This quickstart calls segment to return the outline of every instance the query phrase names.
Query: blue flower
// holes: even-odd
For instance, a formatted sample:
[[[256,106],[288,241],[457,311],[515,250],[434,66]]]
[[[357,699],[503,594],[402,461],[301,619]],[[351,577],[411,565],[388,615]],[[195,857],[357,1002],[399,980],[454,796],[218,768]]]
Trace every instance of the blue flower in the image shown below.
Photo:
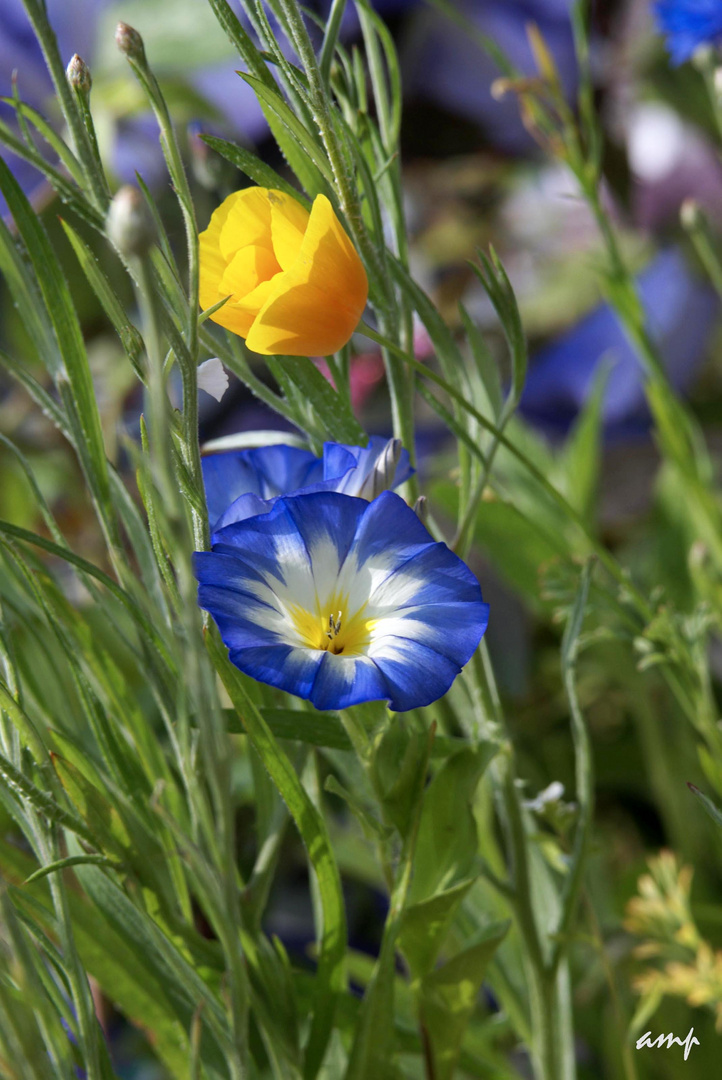
[[[399,487],[412,473],[408,452],[402,449],[398,440],[387,440],[379,436],[371,436],[367,448],[334,443],[324,443],[323,458],[318,458],[309,451],[286,445],[276,445],[209,455],[203,458],[202,466],[210,524],[216,530],[251,516],[267,512],[270,508],[269,501],[282,495],[310,491],[333,490],[367,499],[371,499],[387,488]]]
[[[608,435],[627,435],[646,427],[650,418],[645,399],[641,364],[613,310],[605,302],[568,331],[539,352],[531,366],[520,407],[525,418],[546,429],[565,431],[590,395],[598,363],[607,360],[611,363],[603,407],[603,422]],[[690,272],[682,255],[677,249],[663,250],[638,277],[639,292],[652,336],[659,348],[671,382],[679,391],[687,387],[704,357],[719,309],[719,303],[712,289],[698,282]]]
[[[441,697],[473,654],[486,628],[489,613],[477,581],[465,564],[442,543],[435,542],[415,514],[399,496],[387,491],[371,502],[335,492],[316,492],[277,499],[269,512],[231,525],[216,533],[211,552],[196,553],[195,569],[199,584],[199,604],[214,617],[233,663],[249,676],[310,701],[319,709],[339,709],[366,701],[386,699],[393,710],[404,711],[429,704]]]
[[[690,57],[700,45],[717,43],[722,37],[722,2],[718,0],[657,0],[654,7],[660,29],[665,34],[669,51],[675,64],[681,64]]]

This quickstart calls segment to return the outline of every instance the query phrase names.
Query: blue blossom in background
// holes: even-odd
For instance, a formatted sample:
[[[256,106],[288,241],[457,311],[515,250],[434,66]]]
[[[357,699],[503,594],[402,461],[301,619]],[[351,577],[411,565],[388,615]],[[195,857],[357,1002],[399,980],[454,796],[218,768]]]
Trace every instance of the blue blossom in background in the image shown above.
[[[435,542],[415,514],[399,496],[387,491],[371,502],[335,492],[316,492],[277,499],[268,513],[243,520],[216,532],[211,552],[196,553],[195,569],[199,584],[198,603],[214,617],[233,663],[247,675],[312,702],[318,709],[337,709],[372,700],[386,700],[395,712],[428,705],[443,695],[473,654],[486,628],[489,613],[478,582],[466,565],[442,543]]]
[[[605,302],[566,333],[540,351],[531,365],[520,408],[526,418],[550,430],[564,431],[590,396],[598,363],[607,359],[611,365],[603,408],[604,425],[607,435],[623,435],[637,431],[648,422],[641,364],[613,310]],[[667,371],[677,390],[686,388],[704,358],[719,307],[715,293],[692,276],[681,253],[675,249],[666,249],[659,254],[638,278],[640,294],[653,338],[660,348]]]
[[[371,436],[367,448],[325,442],[322,459],[308,451],[284,444],[208,455],[201,460],[209,517],[212,528],[218,529],[270,509],[269,501],[281,496],[306,491],[332,490],[369,499],[386,489],[398,486],[412,474],[408,453],[397,440],[387,440],[379,436]]]
[[[722,0],[657,0],[654,7],[659,27],[666,38],[667,45],[674,64],[680,64],[687,60],[700,45],[714,44],[722,40]]]

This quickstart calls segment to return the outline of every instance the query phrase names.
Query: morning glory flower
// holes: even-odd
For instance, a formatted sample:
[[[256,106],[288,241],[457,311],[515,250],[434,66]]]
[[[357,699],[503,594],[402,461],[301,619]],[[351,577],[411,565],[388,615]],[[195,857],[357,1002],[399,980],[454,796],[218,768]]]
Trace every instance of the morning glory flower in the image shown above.
[[[674,64],[680,64],[687,60],[700,45],[714,44],[722,40],[722,0],[657,0],[654,7],[660,29],[665,35],[668,48]]]
[[[384,490],[399,486],[413,473],[408,454],[397,439],[387,440],[379,436],[371,436],[367,448],[329,442],[324,444],[323,458],[316,457],[311,451],[287,445],[275,445],[209,455],[201,460],[210,523],[215,530],[257,514],[266,513],[270,508],[269,501],[283,495],[308,491],[333,490],[370,500]]]
[[[233,663],[247,675],[312,702],[318,709],[339,709],[370,700],[386,700],[393,711],[405,711],[430,704],[443,695],[473,654],[486,628],[489,613],[478,582],[466,565],[442,543],[435,541],[401,497],[386,491],[372,502],[336,492],[314,492],[277,499],[268,512],[217,530],[211,552],[195,553],[195,570],[199,583],[198,604],[214,617]]]

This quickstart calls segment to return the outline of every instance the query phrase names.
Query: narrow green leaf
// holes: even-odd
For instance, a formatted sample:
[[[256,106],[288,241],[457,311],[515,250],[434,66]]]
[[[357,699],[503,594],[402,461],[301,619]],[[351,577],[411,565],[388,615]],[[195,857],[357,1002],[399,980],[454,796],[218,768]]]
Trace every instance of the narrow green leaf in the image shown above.
[[[280,190],[291,196],[308,208],[309,204],[307,199],[282,176],[255,155],[246,149],[224,139],[210,135],[201,135],[202,140],[209,146],[237,168],[256,184],[263,187]]]
[[[323,149],[292,111],[276,89],[272,90],[257,78],[251,75],[240,73],[242,77],[254,90],[279,146],[305,190],[312,197],[325,189],[322,179],[333,189],[334,183],[333,172]]]
[[[323,917],[316,981],[316,993],[313,1016],[304,1065],[304,1080],[313,1080],[321,1065],[333,1026],[337,997],[345,988],[346,919],[340,877],[325,823],[300,781],[287,756],[278,745],[264,718],[250,699],[236,670],[229,661],[224,647],[216,630],[211,627],[206,635],[206,641],[216,669],[238,713],[242,716],[247,734],[292,815],[307,851],[316,876]]]
[[[94,835],[76,814],[65,809],[51,796],[38,788],[6,758],[0,754],[0,780],[13,795],[21,801],[26,800],[40,813],[51,821],[74,832],[95,847],[96,840]]]
[[[131,323],[118,298],[116,293],[102,270],[96,258],[74,229],[68,223],[61,219],[61,223],[85,274],[103,309],[117,332],[124,349],[133,367],[141,382],[145,382],[145,374],[140,362],[144,349],[142,336],[135,326]]]
[[[30,875],[23,884],[28,885],[50,874],[80,865],[95,865],[106,866],[112,869],[118,869],[119,865],[103,855],[97,855],[87,854],[67,857],[57,860],[42,867]]]
[[[477,879],[469,878],[448,889],[418,903],[408,906],[403,913],[399,941],[399,947],[408,962],[412,978],[419,978],[432,970],[443,944],[444,939],[459,906]]]
[[[18,732],[23,745],[28,747],[37,763],[42,764],[47,761],[47,751],[42,738],[35,724],[27,715],[20,705],[15,699],[4,682],[0,678],[0,707],[8,716]]]
[[[497,752],[498,747],[491,743],[485,743],[476,748],[467,748],[449,758],[435,775],[425,794],[420,826],[411,899],[415,902],[428,898],[438,890],[469,874],[477,853],[477,829],[472,807],[473,796],[482,774]]]
[[[563,451],[562,464],[565,474],[565,486],[567,497],[583,517],[589,526],[593,525],[595,501],[601,461],[601,443],[605,394],[611,367],[602,363],[595,375],[592,390],[569,435]]]
[[[700,801],[705,810],[709,816],[717,825],[722,827],[722,811],[695,785],[688,781],[687,785],[690,790]]]
[[[365,446],[369,439],[352,412],[349,403],[337,392],[309,358],[305,357],[268,358],[268,367],[288,396],[289,384],[296,388],[318,417],[318,432],[309,433],[316,435],[321,431],[326,438],[339,442]]]
[[[477,998],[489,961],[508,931],[510,922],[492,924],[481,932],[476,941],[439,968],[428,973],[421,979],[419,991],[419,1008],[422,1025],[430,1040],[435,1067],[434,1074],[435,1080],[452,1080],[464,1034],[477,1003]]]
[[[80,326],[67,283],[42,225],[6,164],[0,158],[0,187],[27,250],[56,335],[63,367],[52,372],[64,400],[72,401],[72,411],[69,415],[70,425],[76,429],[76,446],[89,486],[100,506],[105,523],[112,520],[107,463],[97,403]]]

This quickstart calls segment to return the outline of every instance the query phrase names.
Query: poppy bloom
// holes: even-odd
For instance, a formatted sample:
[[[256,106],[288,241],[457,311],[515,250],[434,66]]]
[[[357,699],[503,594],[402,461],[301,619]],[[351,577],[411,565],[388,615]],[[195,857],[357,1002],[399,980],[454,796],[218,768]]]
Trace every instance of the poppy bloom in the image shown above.
[[[283,192],[254,186],[231,194],[212,215],[208,228],[200,235],[200,301],[204,310],[228,297],[226,303],[210,318],[245,339],[249,350],[266,355],[280,354],[301,356],[330,355],[347,343],[359,323],[368,295],[368,281],[361,261],[326,197],[318,194],[309,213],[297,200]]]
[[[270,501],[282,495],[311,491],[334,490],[370,500],[385,490],[400,486],[413,472],[407,451],[402,448],[399,440],[371,436],[366,448],[328,442],[324,444],[323,458],[316,457],[311,451],[283,444],[212,454],[201,459],[210,524],[215,530],[257,514],[269,512]]]
[[[478,581],[464,563],[442,543],[435,542],[415,514],[398,495],[387,491],[371,502],[335,492],[316,492],[278,498],[269,512],[231,525],[215,533],[212,551],[195,554],[195,569],[199,584],[199,604],[214,617],[233,663],[249,676],[310,701],[319,709],[339,709],[370,700],[387,700],[393,710],[404,711],[429,704],[443,696],[473,654],[487,626],[488,612]]]

